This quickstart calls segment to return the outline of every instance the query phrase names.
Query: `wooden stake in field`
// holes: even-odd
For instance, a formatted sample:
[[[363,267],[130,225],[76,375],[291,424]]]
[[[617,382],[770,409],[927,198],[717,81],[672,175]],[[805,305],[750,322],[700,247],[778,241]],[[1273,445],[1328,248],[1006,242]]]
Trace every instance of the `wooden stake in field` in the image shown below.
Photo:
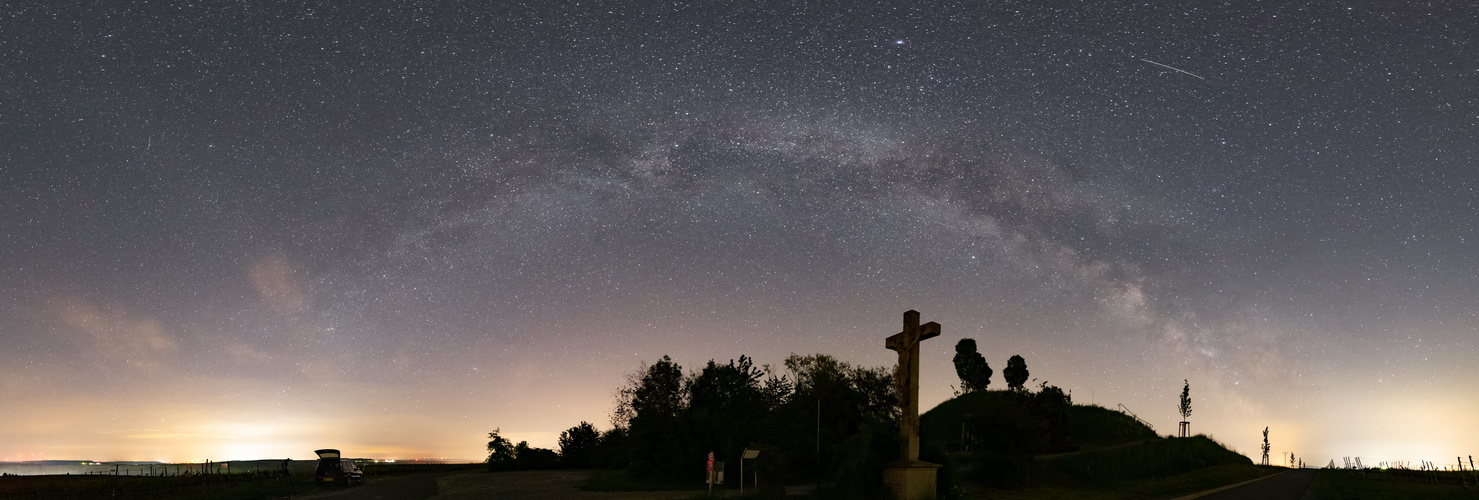
[[[1462,457],[1456,457],[1459,473],[1463,472],[1463,461]],[[1467,488],[1467,480],[1460,474],[1459,476],[1465,488]]]

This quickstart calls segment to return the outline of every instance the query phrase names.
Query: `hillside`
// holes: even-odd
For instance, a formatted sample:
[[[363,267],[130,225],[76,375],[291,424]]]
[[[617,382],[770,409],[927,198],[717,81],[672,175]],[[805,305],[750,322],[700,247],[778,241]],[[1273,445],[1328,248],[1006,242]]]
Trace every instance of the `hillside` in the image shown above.
[[[1197,491],[1265,475],[1271,470],[1254,466],[1248,458],[1204,436],[1179,439],[1158,437],[1153,430],[1130,416],[1098,406],[1074,405],[1064,396],[986,390],[945,401],[921,416],[921,438],[933,457],[947,463],[942,479],[961,492],[985,489],[1066,493],[1070,496],[1092,492],[1097,496],[1115,497],[1121,492],[1155,495]]]
[[[1053,438],[1061,446],[1077,446],[1088,449],[1156,437],[1156,432],[1127,415],[1098,406],[1065,404],[1063,408],[1045,408],[1036,395],[1006,391],[983,391],[965,395],[945,401],[921,415],[921,437],[924,442],[943,446],[950,450],[974,449],[1021,454],[1037,454],[1048,452],[1048,438]],[[1042,414],[1062,410],[1066,415],[1066,429],[1061,429],[1053,436],[1049,417]]]

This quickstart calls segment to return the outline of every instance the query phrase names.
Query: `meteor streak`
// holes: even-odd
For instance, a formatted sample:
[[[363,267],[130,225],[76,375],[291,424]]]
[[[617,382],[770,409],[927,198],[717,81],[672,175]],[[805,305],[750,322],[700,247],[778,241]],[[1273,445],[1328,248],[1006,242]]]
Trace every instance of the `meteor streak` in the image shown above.
[[[1205,80],[1205,78],[1187,71],[1164,64],[1150,60],[1141,58],[1139,60],[1160,66],[1182,73],[1186,74],[1199,79]]]

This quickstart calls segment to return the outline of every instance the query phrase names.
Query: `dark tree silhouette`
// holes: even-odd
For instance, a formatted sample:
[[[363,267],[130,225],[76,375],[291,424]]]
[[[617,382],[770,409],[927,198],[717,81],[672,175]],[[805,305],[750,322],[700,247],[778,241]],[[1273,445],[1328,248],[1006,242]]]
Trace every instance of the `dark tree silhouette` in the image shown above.
[[[600,434],[592,424],[583,421],[578,425],[562,432],[559,438],[561,461],[564,466],[572,468],[591,467],[593,455],[600,444]]]
[[[1184,385],[1180,400],[1180,404],[1178,409],[1184,420],[1187,420],[1192,412],[1191,399],[1189,395],[1189,381],[1184,378]]]
[[[630,463],[628,448],[627,429],[620,427],[614,427],[601,434],[598,447],[593,454],[593,466],[611,469],[622,469],[627,467]]]
[[[489,433],[489,440],[487,447],[489,454],[487,461],[489,465],[490,469],[501,469],[511,467],[516,457],[514,445],[507,439],[500,436],[498,428],[494,431]]]
[[[712,360],[687,382],[689,402],[684,421],[691,431],[690,443],[701,446],[695,453],[714,451],[721,461],[740,456],[747,445],[770,435],[760,427],[778,398],[767,390],[765,378],[768,374],[768,368],[755,368],[750,358],[741,354],[738,361],[732,360],[727,364],[719,364]]]
[[[650,366],[645,367],[629,380],[629,385],[620,391],[618,397],[618,414],[626,414],[629,420],[623,424],[630,424],[632,420],[642,417],[677,417],[686,406],[687,398],[681,366],[665,354],[659,361]]]
[[[1262,453],[1262,464],[1268,466],[1269,462],[1270,445],[1268,439],[1269,430],[1267,426],[1263,432],[1263,443],[1261,447]]]
[[[788,473],[837,478],[837,483],[850,499],[867,493],[876,493],[881,488],[882,465],[898,457],[898,403],[895,391],[895,378],[889,368],[854,366],[825,354],[804,356],[792,354],[783,362],[795,384],[794,392],[778,413],[777,427],[792,427],[788,447],[798,451]],[[799,427],[789,422],[806,422]]]
[[[669,356],[627,375],[625,385],[616,391],[616,408],[612,415],[613,429],[601,437],[592,462],[599,467],[622,468],[638,480],[688,480],[703,473],[703,457],[709,452],[734,467],[745,449],[762,449],[762,460],[746,463],[746,471],[759,470],[762,484],[770,476],[775,489],[789,480],[823,479],[849,485],[839,489],[854,497],[881,489],[882,465],[898,457],[898,408],[890,369],[853,366],[826,355],[792,355],[783,362],[787,376],[772,372],[770,366],[757,367],[747,355],[723,364],[711,360],[697,371],[685,373]]]
[[[540,470],[556,468],[559,464],[559,456],[554,450],[530,447],[526,441],[521,441],[515,448],[514,452],[515,456],[514,464],[516,469],[523,470]]]
[[[1178,433],[1179,437],[1190,437],[1189,415],[1192,413],[1191,400],[1189,394],[1189,382],[1184,378],[1184,385],[1178,409],[1179,413],[1182,415],[1183,420],[1179,422]]]
[[[1024,359],[1019,355],[1014,355],[1008,359],[1007,365],[1003,371],[1003,376],[1010,389],[1020,391],[1024,389],[1024,386],[1029,377],[1029,372]]]
[[[1071,397],[1059,387],[1050,385],[1045,381],[1040,384],[1040,390],[1032,397],[1031,412],[1036,419],[1046,425],[1049,450],[1064,451],[1074,451],[1078,449],[1072,445],[1069,433],[1069,409],[1073,406]]]
[[[682,367],[665,354],[659,361],[629,376],[629,385],[618,391],[617,407],[613,421],[625,419],[628,436],[632,439],[630,448],[631,466],[638,475],[648,475],[673,470],[681,470],[690,437],[680,418],[687,408],[688,396]]]
[[[955,355],[953,359],[956,372],[961,381],[961,393],[969,393],[977,391],[986,390],[993,372],[986,360],[978,351],[976,341],[970,338],[962,338],[955,346]]]

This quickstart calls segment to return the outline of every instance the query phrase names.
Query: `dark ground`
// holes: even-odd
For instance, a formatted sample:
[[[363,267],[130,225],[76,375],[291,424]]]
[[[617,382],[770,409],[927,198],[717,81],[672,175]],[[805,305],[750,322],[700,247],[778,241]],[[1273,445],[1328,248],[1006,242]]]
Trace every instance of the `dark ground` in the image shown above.
[[[295,498],[309,499],[330,498],[337,500],[370,500],[374,499],[385,500],[417,500],[433,498],[438,495],[437,478],[452,474],[459,474],[467,472],[434,472],[410,474],[379,478],[370,478],[362,485],[346,487],[341,491],[324,492]]]
[[[1185,499],[1214,500],[1300,500],[1306,493],[1316,474],[1316,470],[1291,470],[1251,481],[1238,486],[1209,493],[1205,492],[1181,498]]]
[[[678,499],[702,496],[702,491],[586,492],[578,489],[591,475],[591,471],[577,470],[547,470],[542,471],[478,472],[459,471],[411,474],[382,478],[368,479],[364,485],[350,487],[343,490],[293,498],[345,500],[421,500],[435,498],[439,500],[506,499],[549,500],[573,498],[599,500]],[[735,491],[716,492],[716,496],[731,496]]]

